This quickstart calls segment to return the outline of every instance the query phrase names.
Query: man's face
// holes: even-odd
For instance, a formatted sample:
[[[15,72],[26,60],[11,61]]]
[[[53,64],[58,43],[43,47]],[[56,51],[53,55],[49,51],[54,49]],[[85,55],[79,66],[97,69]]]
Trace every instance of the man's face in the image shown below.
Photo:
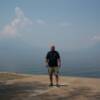
[[[52,46],[51,49],[51,51],[55,51],[55,46]]]

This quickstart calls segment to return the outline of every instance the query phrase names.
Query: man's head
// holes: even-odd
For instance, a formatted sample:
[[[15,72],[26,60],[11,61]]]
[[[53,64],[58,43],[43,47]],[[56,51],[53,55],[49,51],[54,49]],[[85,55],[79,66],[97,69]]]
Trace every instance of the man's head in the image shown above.
[[[55,45],[51,46],[51,51],[55,51],[55,46],[53,46]]]

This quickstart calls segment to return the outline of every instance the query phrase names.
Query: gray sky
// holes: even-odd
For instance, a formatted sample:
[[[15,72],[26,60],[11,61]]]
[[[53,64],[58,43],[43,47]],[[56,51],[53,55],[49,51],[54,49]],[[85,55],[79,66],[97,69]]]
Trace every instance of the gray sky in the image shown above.
[[[1,54],[3,58],[4,56],[4,61],[6,60],[6,56],[8,53],[8,58],[9,58],[11,54],[10,55],[11,52],[20,53],[19,55],[25,51],[22,50],[21,52],[20,48],[24,48],[27,49],[27,52],[31,51],[29,50],[35,47],[40,48],[46,48],[48,49],[52,44],[57,46],[56,47],[60,50],[66,52],[70,52],[70,51],[74,53],[76,51],[87,51],[87,49],[92,50],[98,51],[98,52],[92,53],[91,54],[93,58],[96,54],[97,56],[99,52],[98,50],[100,42],[100,0],[8,0],[10,1],[4,0],[0,0],[0,50],[0,56]],[[100,60],[99,56],[95,59]],[[11,57],[16,59],[16,56]]]
[[[100,42],[100,6],[99,8],[100,1],[98,0],[41,0],[34,0],[26,1],[28,0],[20,1],[22,0],[17,0],[11,1],[13,0],[5,1],[7,0],[3,0],[0,4],[0,10],[1,14],[0,15],[1,16],[0,21],[0,39],[4,39],[6,41],[7,38],[19,38],[30,45],[34,46],[45,47],[49,47],[47,46],[54,44],[58,46],[56,47],[66,50],[74,50],[82,48],[86,48],[94,45],[98,42]]]

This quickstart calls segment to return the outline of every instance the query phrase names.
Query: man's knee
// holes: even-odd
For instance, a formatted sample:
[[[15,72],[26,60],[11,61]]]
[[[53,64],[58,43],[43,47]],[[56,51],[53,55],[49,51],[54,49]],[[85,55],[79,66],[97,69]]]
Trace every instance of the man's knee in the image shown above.
[[[50,75],[52,78],[53,74],[54,73],[49,73],[49,77]]]

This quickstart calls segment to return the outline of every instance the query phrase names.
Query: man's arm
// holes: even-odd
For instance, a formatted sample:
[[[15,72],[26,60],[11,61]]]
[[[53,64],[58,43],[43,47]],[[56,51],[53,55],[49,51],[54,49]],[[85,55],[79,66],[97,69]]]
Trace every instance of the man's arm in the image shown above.
[[[47,68],[48,66],[49,59],[48,58],[49,56],[48,52],[45,58],[45,64]]]
[[[45,63],[47,67],[48,65],[48,59],[45,59]]]
[[[58,62],[58,66],[61,67],[61,59],[59,57]]]
[[[58,58],[57,63],[58,61],[58,66],[61,67],[61,60],[60,55],[57,51]]]

